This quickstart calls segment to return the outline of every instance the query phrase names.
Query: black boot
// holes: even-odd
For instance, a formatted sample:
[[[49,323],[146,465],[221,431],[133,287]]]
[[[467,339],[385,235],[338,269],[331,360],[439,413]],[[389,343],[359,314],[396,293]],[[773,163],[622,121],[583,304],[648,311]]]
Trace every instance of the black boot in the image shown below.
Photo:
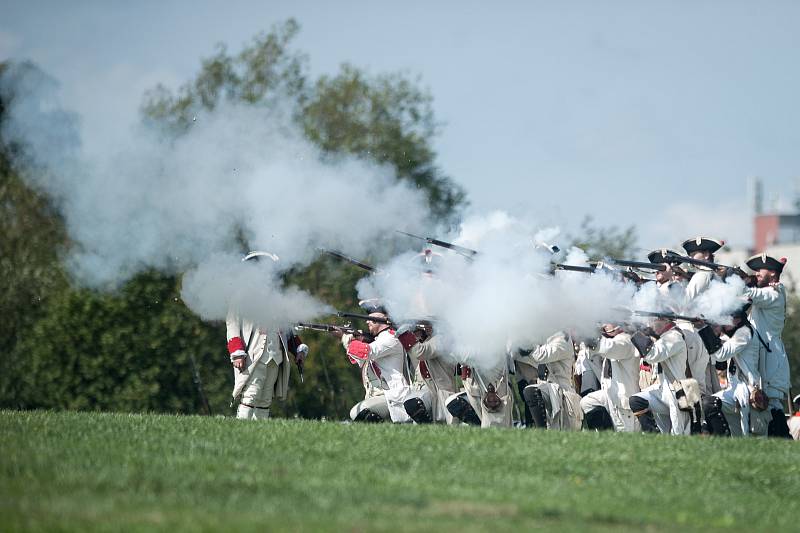
[[[730,429],[726,419],[722,411],[722,402],[720,398],[713,396],[707,396],[702,400],[705,419],[708,430],[711,435],[722,436],[730,436]]]
[[[531,412],[526,402],[523,401],[525,423],[526,427],[531,428],[533,425],[533,421],[532,417]],[[524,398],[524,390],[528,383],[526,380],[520,380],[517,382],[520,398]]]
[[[613,422],[607,409],[603,407],[595,407],[586,413],[585,416],[586,425],[588,429],[601,431],[606,430],[613,430],[614,426]]]
[[[383,422],[383,418],[379,415],[369,409],[362,409],[357,415],[354,420],[355,422],[359,422],[374,423]]]
[[[782,409],[771,409],[772,419],[769,423],[768,428],[768,437],[786,438],[791,439],[791,437],[785,415]]]
[[[421,398],[409,398],[404,403],[404,408],[411,419],[418,424],[426,424],[432,422],[432,418]]]
[[[653,415],[649,408],[649,402],[643,398],[635,395],[630,397],[630,407],[639,421],[642,432],[649,433],[658,433],[659,431]]]
[[[463,422],[471,425],[480,426],[481,424],[481,420],[469,402],[466,398],[466,393],[461,393],[446,404],[448,411],[453,417],[457,418]]]
[[[530,411],[532,419],[533,427],[537,428],[546,429],[547,427],[547,417],[545,403],[540,389],[534,385],[528,385],[523,391],[523,398]]]

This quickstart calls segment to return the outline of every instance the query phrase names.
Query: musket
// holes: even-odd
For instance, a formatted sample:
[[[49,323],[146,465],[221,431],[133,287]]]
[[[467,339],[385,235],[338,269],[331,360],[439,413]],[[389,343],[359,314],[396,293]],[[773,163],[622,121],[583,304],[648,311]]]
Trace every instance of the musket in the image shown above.
[[[319,250],[322,252],[347,262],[356,266],[362,269],[372,273],[379,272],[379,269],[370,265],[357,260],[341,253],[337,251],[320,248]]]
[[[351,318],[374,322],[387,325],[394,326],[395,323],[387,318],[377,317],[361,314],[345,312],[336,312],[337,316],[343,318]]]
[[[328,324],[308,323],[300,322],[295,325],[296,329],[297,328],[308,330],[327,332],[341,331],[345,333],[355,333],[361,331],[349,326],[341,326]]]
[[[705,322],[706,320],[703,316],[696,317],[681,315],[669,312],[657,312],[636,310],[632,310],[629,312],[633,315],[647,317],[660,318],[670,320],[682,320],[692,322]]]
[[[677,254],[667,254],[664,259],[672,258],[691,265],[706,267],[715,270],[722,269],[729,272],[746,275],[739,267],[730,266],[708,261],[697,259],[690,257]]]
[[[596,267],[592,266],[582,266],[562,264],[554,264],[554,269],[558,270],[578,272],[589,273],[593,273],[596,271]]]
[[[659,271],[665,271],[668,267],[662,263],[655,263],[643,262],[627,260],[622,260],[611,258],[606,260],[606,263],[619,266],[635,268],[639,269]]]
[[[396,230],[397,232],[426,242],[433,245],[445,248],[450,249],[466,257],[470,258],[478,254],[478,251],[450,243],[449,242],[429,237],[424,237],[399,230]]]

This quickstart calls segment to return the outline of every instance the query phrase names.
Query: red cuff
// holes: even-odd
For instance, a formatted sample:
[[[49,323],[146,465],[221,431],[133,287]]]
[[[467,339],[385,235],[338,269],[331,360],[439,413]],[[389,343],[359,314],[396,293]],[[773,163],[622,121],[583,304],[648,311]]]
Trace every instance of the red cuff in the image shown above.
[[[362,341],[352,340],[347,347],[347,353],[350,357],[351,362],[355,363],[359,360],[366,360],[370,350],[369,344]]]
[[[245,351],[244,343],[241,337],[235,337],[228,340],[227,347],[230,355],[239,350]]]

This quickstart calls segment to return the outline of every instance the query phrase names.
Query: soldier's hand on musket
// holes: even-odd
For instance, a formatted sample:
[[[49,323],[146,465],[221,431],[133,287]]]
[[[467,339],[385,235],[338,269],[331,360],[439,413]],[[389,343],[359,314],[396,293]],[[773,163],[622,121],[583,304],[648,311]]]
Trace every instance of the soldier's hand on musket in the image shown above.
[[[246,366],[245,361],[246,358],[242,356],[243,357],[238,357],[232,360],[232,363],[233,367],[239,370],[244,370]]]
[[[343,336],[344,332],[342,329],[338,328],[332,328],[329,333],[333,336],[337,338],[341,338]]]
[[[671,272],[673,279],[687,278],[689,277],[686,271],[676,264],[667,264],[667,272]]]

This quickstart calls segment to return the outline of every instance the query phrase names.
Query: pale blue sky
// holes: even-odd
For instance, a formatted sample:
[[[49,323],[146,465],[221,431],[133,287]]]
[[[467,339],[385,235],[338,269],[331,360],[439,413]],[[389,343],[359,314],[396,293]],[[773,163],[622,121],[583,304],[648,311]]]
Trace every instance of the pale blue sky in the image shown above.
[[[303,27],[295,46],[309,54],[312,74],[333,73],[343,61],[376,72],[403,70],[420,77],[433,96],[436,115],[444,125],[436,142],[441,167],[468,190],[473,209],[534,213],[542,223],[566,226],[590,213],[602,224],[637,225],[642,248],[672,245],[697,234],[710,234],[745,246],[750,243],[750,215],[746,198],[746,177],[761,176],[765,182],[768,201],[792,202],[800,176],[800,3],[736,1],[620,2],[298,2],[193,2],[0,1],[0,58],[31,58],[62,82],[65,103],[82,114],[87,137],[98,146],[119,141],[137,116],[142,91],[160,81],[173,88],[192,76],[217,42],[225,42],[233,52],[258,32],[293,15]]]

